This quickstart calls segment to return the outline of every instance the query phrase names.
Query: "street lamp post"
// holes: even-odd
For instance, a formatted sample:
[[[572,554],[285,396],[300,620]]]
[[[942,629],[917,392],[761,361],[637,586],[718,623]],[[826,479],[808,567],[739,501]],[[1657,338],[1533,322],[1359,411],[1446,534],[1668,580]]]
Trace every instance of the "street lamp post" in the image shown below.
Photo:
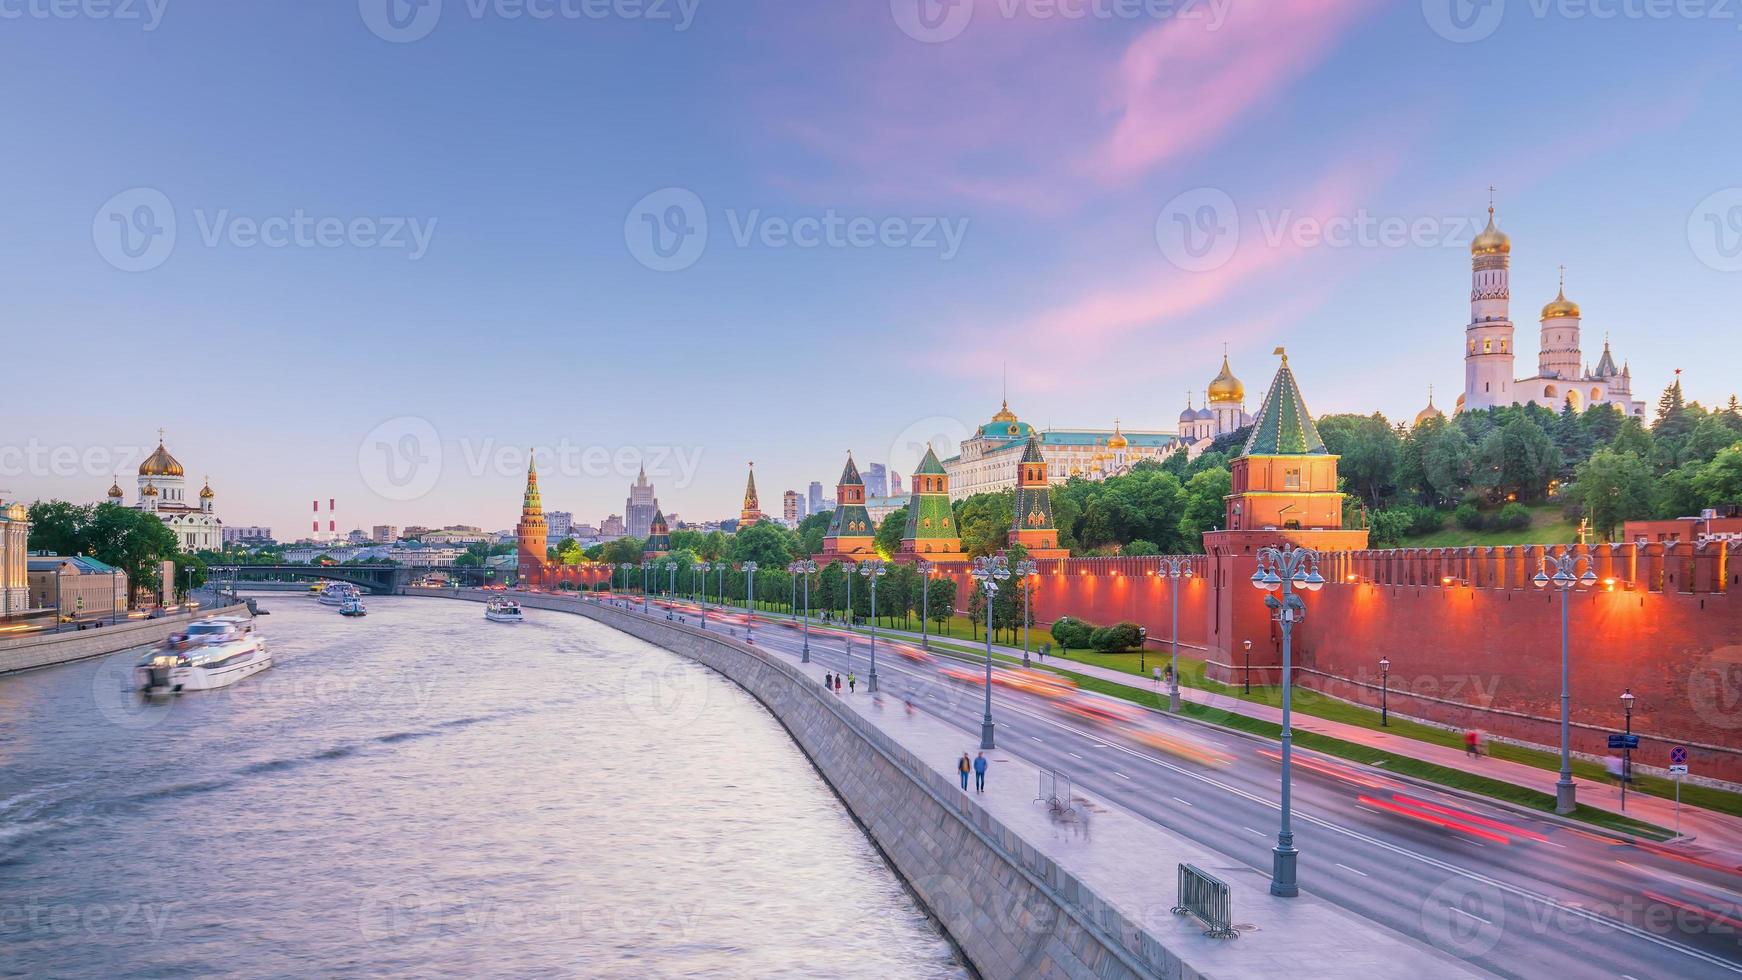
[[[917,564],[917,569],[922,577],[922,648],[929,651],[929,634],[927,621],[929,614],[929,580],[933,565],[930,561],[921,559]]]
[[[639,566],[642,572],[642,611],[645,616],[649,611],[649,573],[653,566],[651,562],[643,560]]]
[[[703,597],[698,599],[698,607],[700,611],[701,628],[706,631],[706,615],[705,588],[707,572],[711,569],[707,562],[697,562],[692,565],[692,593]],[[702,581],[702,591],[698,593],[695,588],[696,573],[700,573]]]
[[[667,620],[675,618],[674,602],[675,596],[675,580],[678,567],[677,563],[669,561],[665,565],[669,578],[669,586],[667,596]]]
[[[1382,674],[1382,716],[1381,721],[1382,727],[1388,727],[1388,675],[1390,664],[1388,657],[1382,657],[1379,663]]]
[[[1281,795],[1279,832],[1273,853],[1272,894],[1281,897],[1295,897],[1298,893],[1296,869],[1298,854],[1294,846],[1291,817],[1292,738],[1291,725],[1291,642],[1293,627],[1304,619],[1305,605],[1296,589],[1317,592],[1325,583],[1318,569],[1318,554],[1314,550],[1285,545],[1262,548],[1257,555],[1257,569],[1251,579],[1252,586],[1266,592],[1265,603],[1281,625],[1282,643]]]
[[[724,577],[729,565],[723,558],[714,562],[714,569],[719,572],[718,579],[718,604],[723,610],[725,606]]]
[[[981,750],[990,750],[994,748],[994,726],[991,713],[992,667],[993,662],[992,645],[992,623],[993,603],[1001,581],[1008,579],[1010,571],[1004,556],[975,558],[972,574],[984,591],[987,617],[984,704],[981,738]]]
[[[1178,592],[1182,580],[1189,580],[1193,577],[1192,561],[1190,557],[1160,558],[1159,570],[1161,577],[1168,579],[1172,610],[1172,631],[1171,644],[1172,652],[1169,710],[1177,713],[1181,706],[1178,658]]]
[[[1244,660],[1244,693],[1249,695],[1251,691],[1250,666],[1250,652],[1253,645],[1251,639],[1243,640]]]
[[[623,588],[626,590],[629,584],[629,572],[636,566],[632,563],[626,561],[619,564],[619,568],[624,572],[624,577]]]
[[[754,611],[754,575],[758,568],[758,564],[754,561],[745,561],[742,566],[746,576],[747,595],[746,616],[746,642],[753,645]]]
[[[1013,574],[1021,580],[1023,589],[1024,608],[1023,631],[1023,663],[1025,668],[1030,667],[1030,645],[1029,622],[1031,618],[1030,598],[1031,594],[1031,578],[1037,571],[1037,564],[1033,560],[1022,559],[1012,569]]]
[[[1623,747],[1623,765],[1622,769],[1620,805],[1622,812],[1625,812],[1625,804],[1628,784],[1631,779],[1631,747]],[[1631,736],[1631,715],[1635,698],[1629,688],[1624,690],[1621,699],[1624,709],[1626,722],[1625,727],[1625,733]]]
[[[859,564],[859,574],[867,578],[870,590],[871,617],[870,626],[870,641],[868,693],[878,692],[878,676],[876,664],[876,650],[877,624],[876,601],[878,579],[887,574],[887,563],[881,559],[870,559]]]
[[[1576,808],[1576,789],[1571,776],[1570,757],[1569,594],[1574,588],[1587,589],[1598,581],[1590,565],[1590,559],[1571,554],[1549,555],[1545,551],[1541,570],[1531,581],[1540,590],[1551,585],[1561,594],[1561,767],[1556,786],[1556,813],[1571,814]],[[1577,570],[1581,561],[1585,562],[1585,571],[1581,576]],[[1553,577],[1548,573],[1553,567]]]
[[[803,629],[803,642],[801,652],[801,663],[810,663],[810,654],[808,642],[809,612],[809,576],[817,570],[817,566],[814,560],[802,559],[792,563],[789,567],[789,571],[803,577],[804,584],[803,593],[804,608]]]

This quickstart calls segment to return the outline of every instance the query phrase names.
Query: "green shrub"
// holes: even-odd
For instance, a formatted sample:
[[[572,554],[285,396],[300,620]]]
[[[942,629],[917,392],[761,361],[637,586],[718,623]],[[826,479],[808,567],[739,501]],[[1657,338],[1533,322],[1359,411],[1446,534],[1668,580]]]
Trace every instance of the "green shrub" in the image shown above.
[[[1094,630],[1090,639],[1090,645],[1099,652],[1108,653],[1124,651],[1136,648],[1142,642],[1142,631],[1138,624],[1126,620],[1115,625]]]
[[[1531,512],[1523,504],[1516,502],[1510,502],[1501,509],[1492,521],[1493,526],[1507,530],[1522,530],[1528,528],[1531,523]]]
[[[1052,624],[1050,632],[1054,640],[1062,648],[1067,650],[1072,648],[1083,649],[1091,647],[1090,636],[1095,627],[1080,619],[1067,616],[1059,619]]]
[[[1476,505],[1468,501],[1459,505],[1454,514],[1455,521],[1461,528],[1472,531],[1481,529],[1484,522],[1483,515]]]
[[[1128,557],[1156,556],[1161,553],[1159,547],[1150,541],[1139,539],[1124,545],[1121,550],[1122,555]]]

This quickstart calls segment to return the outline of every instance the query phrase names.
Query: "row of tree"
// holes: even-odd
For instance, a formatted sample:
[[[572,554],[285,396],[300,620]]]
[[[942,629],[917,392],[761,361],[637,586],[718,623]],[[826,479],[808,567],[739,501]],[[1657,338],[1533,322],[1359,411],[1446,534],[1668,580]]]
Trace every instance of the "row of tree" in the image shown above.
[[[181,553],[177,535],[154,514],[109,502],[85,506],[57,500],[35,502],[29,509],[30,530],[27,544],[30,551],[66,556],[85,555],[121,569],[130,584],[129,606],[133,608],[138,591],[159,592],[165,585],[161,576],[162,562],[173,561],[180,572],[177,582],[169,583],[176,591],[199,586],[205,582],[205,565],[195,556]]]

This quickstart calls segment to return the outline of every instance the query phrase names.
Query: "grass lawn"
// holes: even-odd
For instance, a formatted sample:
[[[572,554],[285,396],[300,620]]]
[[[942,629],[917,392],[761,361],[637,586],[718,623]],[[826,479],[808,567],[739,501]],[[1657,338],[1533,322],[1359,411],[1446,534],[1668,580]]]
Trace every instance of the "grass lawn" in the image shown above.
[[[1560,504],[1529,505],[1532,521],[1528,528],[1520,530],[1466,530],[1460,527],[1448,516],[1447,527],[1436,533],[1404,539],[1399,545],[1405,547],[1447,547],[1546,544],[1569,544],[1577,541],[1577,524],[1564,518]]]

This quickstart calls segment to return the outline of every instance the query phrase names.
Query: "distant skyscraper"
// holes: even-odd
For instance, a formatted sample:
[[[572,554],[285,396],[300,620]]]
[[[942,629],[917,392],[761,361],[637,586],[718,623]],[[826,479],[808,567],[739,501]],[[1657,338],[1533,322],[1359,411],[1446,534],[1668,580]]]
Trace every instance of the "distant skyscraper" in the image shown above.
[[[644,538],[649,535],[653,519],[659,507],[654,488],[647,479],[643,467],[630,490],[630,494],[626,501],[624,520],[627,535],[635,537]]]
[[[890,471],[890,496],[901,496],[905,493],[902,482],[901,476],[898,472]]]
[[[880,463],[871,463],[865,472],[864,477],[864,485],[867,496],[880,497],[889,495],[888,472],[886,466]]]
[[[823,488],[820,481],[812,481],[808,488],[809,513],[819,513],[824,509],[823,502]]]
[[[789,524],[795,524],[805,518],[806,514],[804,498],[795,490],[787,490],[783,496],[783,518]]]

